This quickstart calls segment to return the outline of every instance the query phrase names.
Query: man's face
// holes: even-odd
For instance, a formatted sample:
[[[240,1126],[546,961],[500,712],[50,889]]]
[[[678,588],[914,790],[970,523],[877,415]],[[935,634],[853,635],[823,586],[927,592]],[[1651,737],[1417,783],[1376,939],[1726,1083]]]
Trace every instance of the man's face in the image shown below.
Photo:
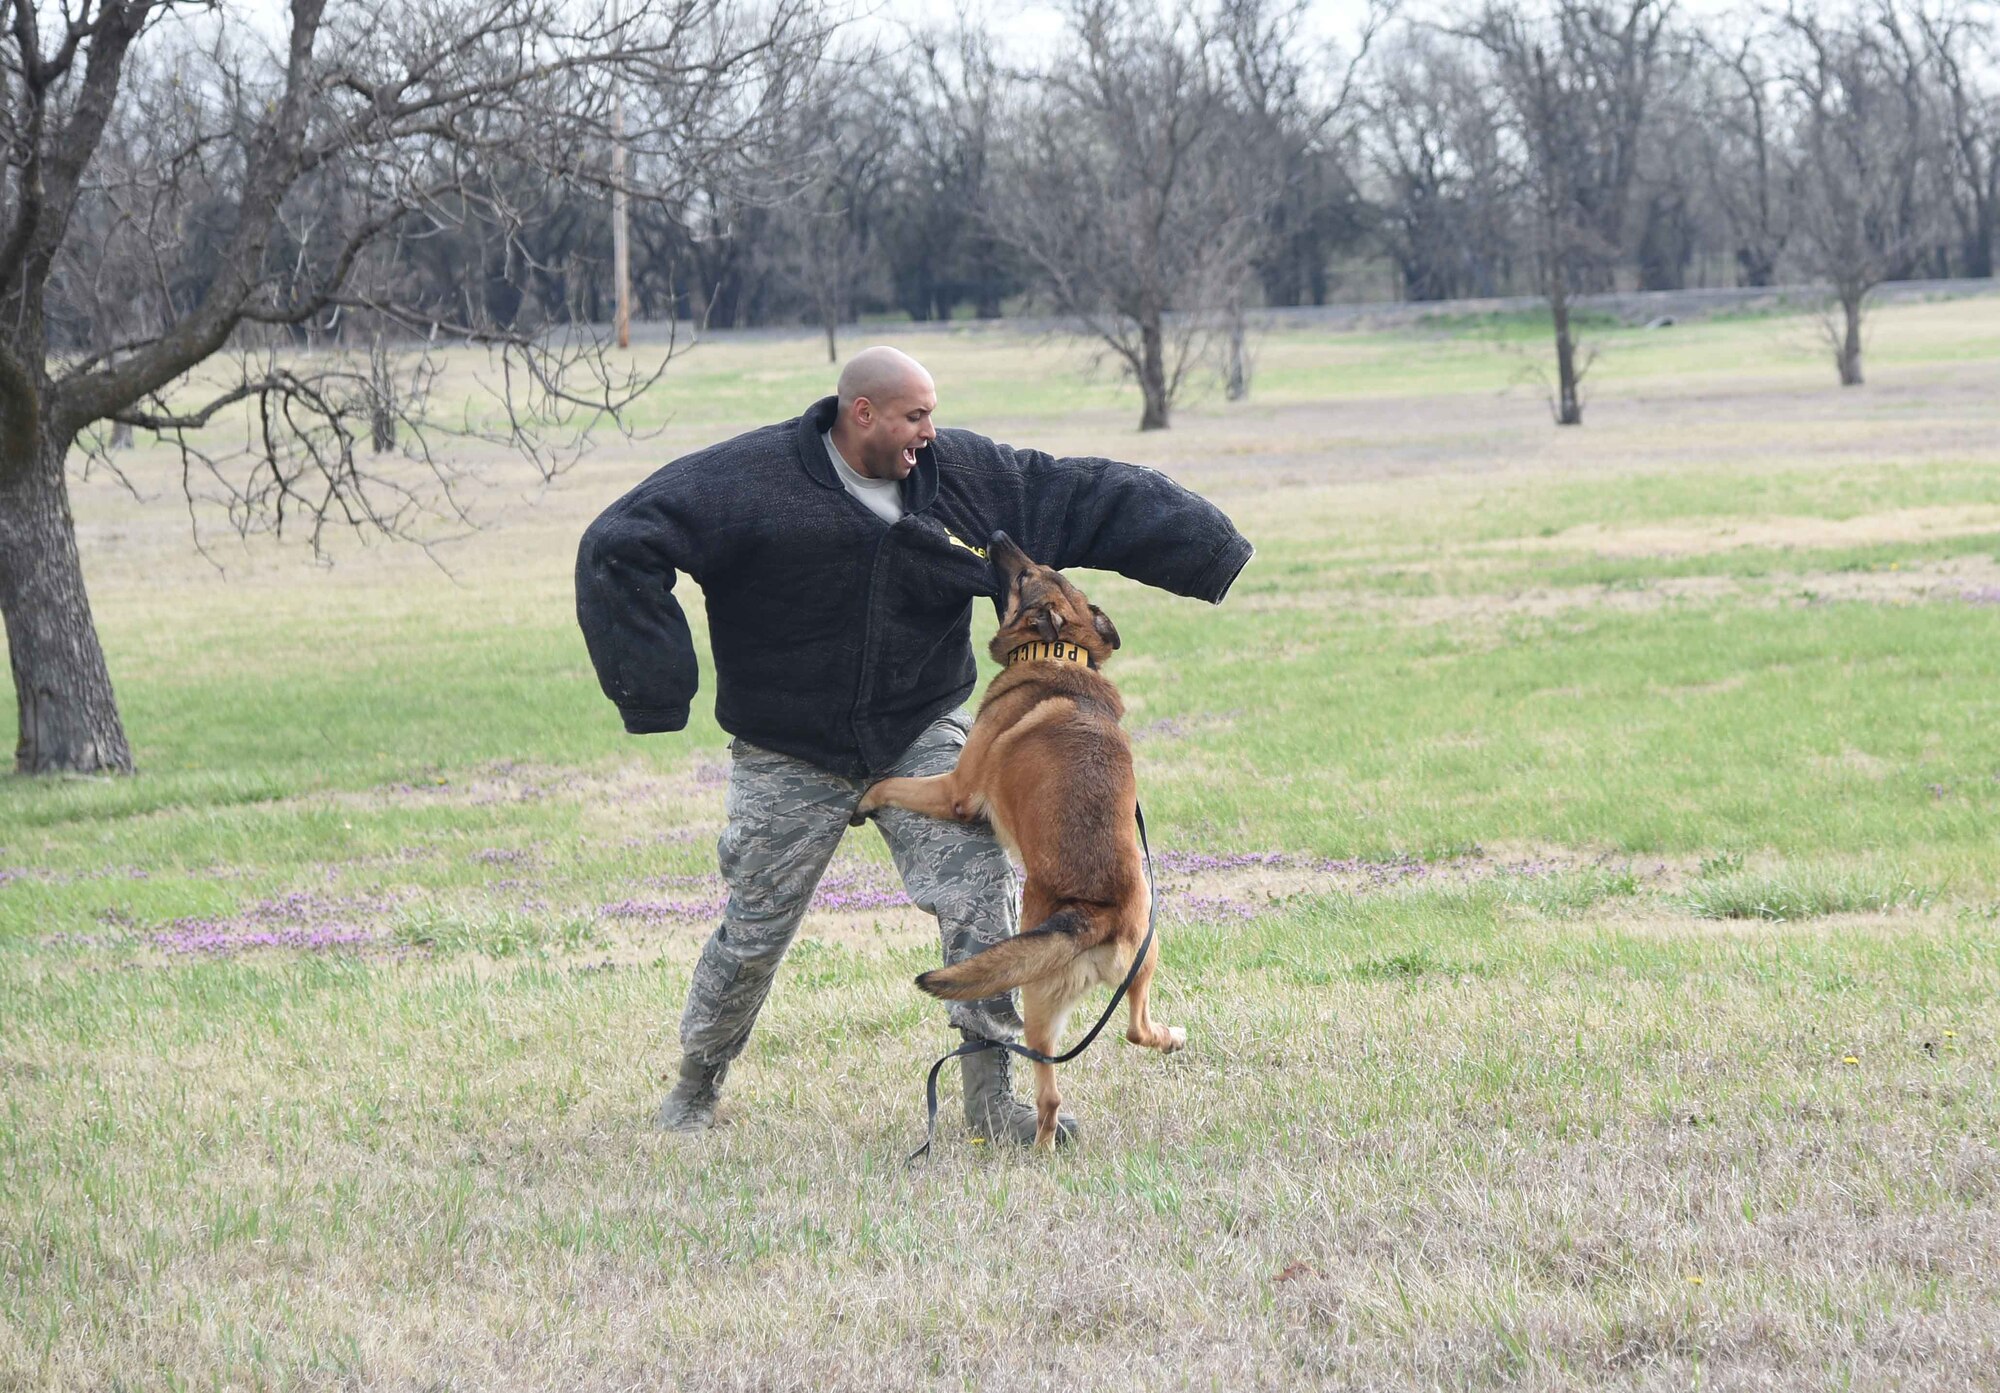
[[[936,404],[935,386],[927,377],[909,383],[877,400],[862,396],[854,402],[855,423],[860,429],[858,470],[872,478],[902,480],[915,469],[917,451],[935,439],[936,431],[932,420]]]

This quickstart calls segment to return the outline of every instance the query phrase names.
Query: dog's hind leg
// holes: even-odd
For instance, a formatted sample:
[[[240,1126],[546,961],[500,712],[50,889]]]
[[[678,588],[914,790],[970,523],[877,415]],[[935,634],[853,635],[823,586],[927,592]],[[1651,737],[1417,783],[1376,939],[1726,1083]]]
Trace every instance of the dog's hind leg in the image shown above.
[[[1043,1055],[1054,1055],[1057,1050],[1057,1039],[1067,1016],[1073,992],[1069,973],[1065,971],[1024,985],[1022,991],[1022,1012],[1025,1026],[1024,1044]],[[1057,1119],[1062,1100],[1054,1065],[1035,1061],[1033,1065],[1036,1089],[1037,1126],[1035,1144],[1038,1148],[1053,1149],[1057,1139]]]
[[[1158,959],[1158,943],[1156,938],[1148,951],[1146,961],[1139,967],[1127,996],[1128,1022],[1126,1037],[1130,1042],[1167,1053],[1177,1051],[1185,1045],[1186,1035],[1183,1029],[1154,1023],[1150,1018],[1149,1007],[1150,985]]]

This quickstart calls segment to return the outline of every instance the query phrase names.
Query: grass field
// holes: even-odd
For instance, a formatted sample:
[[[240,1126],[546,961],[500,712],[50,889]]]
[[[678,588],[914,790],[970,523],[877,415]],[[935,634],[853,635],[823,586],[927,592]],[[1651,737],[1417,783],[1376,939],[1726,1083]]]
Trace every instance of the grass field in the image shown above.
[[[482,530],[433,552],[341,541],[327,564],[261,540],[193,550],[169,454],[139,450],[132,497],[98,476],[76,490],[86,569],[142,775],[124,781],[0,782],[0,1388],[348,1388],[2000,1387],[2000,298],[1880,310],[1862,390],[1839,391],[1807,320],[1739,317],[1655,331],[1601,329],[1582,430],[1550,426],[1528,327],[1448,320],[1392,334],[1287,333],[1262,343],[1252,401],[1196,400],[1167,435],[1134,435],[1137,400],[1075,346],[977,327],[907,339],[941,382],[941,418],[1026,445],[1154,463],[1228,508],[1260,552],[1220,610],[1089,576],[1126,640],[1117,664],[1160,867],[1163,962],[1156,1011],[1191,1037],[1171,1059],[1108,1040],[1064,1072],[1087,1144],[1051,1158],[973,1148],[952,1128],[918,1169],[922,1071],[946,1043],[941,1014],[908,983],[938,952],[871,832],[849,838],[728,1089],[724,1128],[691,1140],[650,1131],[693,958],[713,922],[726,749],[701,697],[689,732],[631,740],[596,689],[570,609],[574,539],[599,508],[675,452],[799,410],[830,380],[817,339],[712,343],[675,363],[635,418],[549,487],[495,455],[470,496]]]

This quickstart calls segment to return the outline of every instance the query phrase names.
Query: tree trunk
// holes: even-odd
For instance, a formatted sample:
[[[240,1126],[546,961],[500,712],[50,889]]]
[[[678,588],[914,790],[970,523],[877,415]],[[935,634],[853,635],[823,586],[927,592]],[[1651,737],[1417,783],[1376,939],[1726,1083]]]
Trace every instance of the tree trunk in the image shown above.
[[[1760,245],[1744,245],[1737,248],[1735,255],[1738,268],[1738,286],[1745,288],[1766,288],[1772,285],[1775,272],[1774,258]]]
[[[1559,384],[1559,399],[1556,422],[1560,427],[1581,424],[1582,418],[1575,361],[1575,347],[1570,330],[1567,284],[1558,259],[1552,259],[1548,293],[1554,325]]]
[[[1836,359],[1841,386],[1863,385],[1861,335],[1862,299],[1865,292],[1851,292],[1843,290],[1840,296],[1844,318],[1844,332],[1837,344]]]
[[[837,334],[837,322],[836,315],[830,311],[823,314],[823,329],[826,342],[829,364],[838,363]]]
[[[387,350],[379,331],[373,336],[370,353],[370,371],[371,383],[370,406],[371,442],[373,453],[380,454],[395,450],[397,443],[397,410],[395,381]]]
[[[133,763],[87,598],[63,470],[69,442],[43,438],[36,459],[0,461],[0,578],[0,618],[4,618],[19,719],[16,770],[21,774],[132,772]]]
[[[1169,405],[1164,364],[1164,335],[1160,318],[1155,315],[1143,321],[1141,327],[1142,349],[1139,379],[1144,405],[1139,430],[1145,431],[1169,428]]]
[[[1247,399],[1250,388],[1250,375],[1245,345],[1245,320],[1241,307],[1232,307],[1229,326],[1227,374],[1225,391],[1226,399],[1233,402]]]

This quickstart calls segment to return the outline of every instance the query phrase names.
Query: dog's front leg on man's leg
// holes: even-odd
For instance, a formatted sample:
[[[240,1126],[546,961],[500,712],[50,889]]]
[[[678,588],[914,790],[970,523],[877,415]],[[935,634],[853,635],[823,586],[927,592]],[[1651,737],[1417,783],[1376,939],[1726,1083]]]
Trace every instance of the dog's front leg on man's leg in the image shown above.
[[[885,807],[900,808],[942,820],[967,820],[955,810],[954,777],[948,773],[923,777],[892,777],[879,781],[867,790],[856,809],[855,815],[858,819]]]

